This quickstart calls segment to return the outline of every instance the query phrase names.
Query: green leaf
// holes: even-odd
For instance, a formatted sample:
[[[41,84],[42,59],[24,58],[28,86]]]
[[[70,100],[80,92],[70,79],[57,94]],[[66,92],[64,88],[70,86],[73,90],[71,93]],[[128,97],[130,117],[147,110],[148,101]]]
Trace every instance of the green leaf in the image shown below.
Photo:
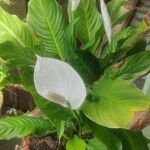
[[[146,117],[149,113],[148,109],[150,105],[150,98],[144,95],[140,90],[136,88],[128,82],[120,79],[111,80],[107,79],[107,80],[104,79],[94,87],[93,92],[93,96],[94,94],[93,100],[86,100],[84,105],[82,109],[86,116],[89,118],[93,121],[101,125],[111,128],[121,128],[137,130],[141,130],[145,125],[145,123],[148,118]]]
[[[84,142],[85,141],[76,136],[74,136],[74,138],[69,140],[66,145],[66,150],[86,150],[86,143]]]
[[[57,136],[59,140],[59,142],[62,137],[64,133],[65,129],[66,122],[61,120],[57,120],[54,122],[57,133]]]
[[[127,80],[135,80],[141,76],[149,72],[150,70],[150,52],[148,51],[143,51],[145,52],[138,53],[134,55],[130,56],[126,58],[124,64],[118,69],[113,69],[111,66],[111,69],[108,69],[105,74],[105,78],[109,78],[114,79],[119,77],[120,78]]]
[[[66,121],[67,120],[73,117],[72,116],[70,109],[69,111],[69,109],[54,103],[49,101],[50,100],[47,100],[36,94],[35,93],[34,98],[35,104],[40,108],[45,115],[51,119],[62,120]]]
[[[136,29],[136,33],[134,34],[128,38],[127,39],[122,45],[120,48],[122,50],[130,49],[134,47],[135,45],[136,44],[140,41],[144,39],[144,35],[145,37],[147,33],[147,30],[148,32],[150,28],[150,24],[149,26],[145,20],[143,20]]]
[[[129,27],[120,32],[115,35],[112,39],[111,43],[107,43],[107,45],[103,48],[101,56],[102,58],[106,57],[107,54],[112,54],[120,50],[120,46],[124,43],[125,40],[132,36],[136,33],[136,28],[132,27]]]
[[[112,20],[112,25],[114,26],[122,21],[125,17],[131,10],[132,9],[130,9],[126,6],[126,2],[123,0],[118,0],[120,1],[116,0],[112,0],[107,4],[109,15],[110,13],[111,22]]]
[[[17,65],[17,67],[22,66],[33,65],[35,61],[35,53],[32,49],[27,47],[23,47],[18,44],[10,42],[5,42],[0,44],[0,57],[2,58],[10,64],[8,65],[15,66]]]
[[[11,117],[7,117],[0,120],[0,139],[6,139],[8,140],[12,138],[21,138],[27,135],[34,134],[40,135],[44,135],[48,133],[53,131],[53,128],[49,120],[41,118],[37,118],[31,117],[24,115],[23,116]]]
[[[12,15],[8,13],[4,10],[1,7],[0,9],[0,43],[8,41],[17,42],[21,44],[21,45],[25,47],[26,46],[30,47],[33,46],[38,45],[39,42],[37,38],[32,30],[29,25],[21,21],[17,16],[13,15]]]
[[[106,146],[104,145],[106,144],[104,144],[100,141],[98,139],[94,138],[95,139],[91,139],[88,143],[87,148],[87,150],[108,150]]]
[[[122,142],[123,146],[123,150],[149,150],[149,148],[148,148],[146,140],[143,136],[141,132],[134,132],[126,130],[117,130],[115,133]]]
[[[144,19],[139,25],[139,26],[135,28],[136,27],[129,27],[126,29],[125,29],[113,37],[112,42],[111,44],[108,44],[103,48],[101,56],[103,58],[111,54],[114,54],[110,56],[112,60],[112,62],[116,62],[121,60],[121,59],[126,57],[130,51],[135,49],[134,48],[143,40],[146,35],[146,34],[150,27]],[[136,52],[138,50],[135,50],[135,54]],[[140,50],[143,51],[143,49]]]
[[[80,75],[84,81],[85,83],[90,84],[97,80],[99,78],[100,74],[100,69],[98,61],[90,52],[81,50],[76,50],[75,45],[74,24],[75,25],[76,22],[71,22],[73,23],[69,24],[65,32],[64,38],[64,42],[66,46],[65,47],[65,56],[66,62],[70,64]]]
[[[62,59],[64,59],[64,49],[63,36],[65,25],[63,17],[62,9],[61,8],[57,2],[56,0],[30,0],[28,7],[29,8],[27,18],[28,23],[32,26],[35,31],[40,38],[47,52],[48,51],[51,55],[52,56],[59,57]]]
[[[101,32],[100,31],[102,24],[101,16],[97,9],[96,5],[96,1],[94,0],[80,0],[79,6],[78,7],[74,12],[70,11],[67,12],[69,12],[69,16],[73,16],[72,17],[70,20],[72,21],[76,19],[76,18],[80,18],[79,19],[76,25],[76,31],[79,38],[83,43],[84,44],[86,44],[90,42],[91,41],[95,41],[94,44],[98,44],[96,40],[98,39],[100,42],[100,38],[98,34],[97,36],[97,32]],[[94,54],[95,49],[92,49],[91,47],[90,52],[91,50]],[[70,8],[70,3],[69,6]]]
[[[122,150],[122,144],[120,140],[107,128],[99,125],[87,119],[86,120],[87,124],[89,128],[92,132],[94,136],[95,137],[107,147],[107,150]]]

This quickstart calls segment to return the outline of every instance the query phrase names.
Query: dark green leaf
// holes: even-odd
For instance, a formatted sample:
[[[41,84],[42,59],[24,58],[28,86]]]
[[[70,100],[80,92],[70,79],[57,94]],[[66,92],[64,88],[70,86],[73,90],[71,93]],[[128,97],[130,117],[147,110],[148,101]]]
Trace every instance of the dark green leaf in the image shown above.
[[[67,62],[71,65],[72,65],[75,70],[80,74],[82,78],[85,82],[86,83],[92,83],[98,79],[100,74],[99,64],[97,59],[89,52],[80,50],[76,50],[75,48],[74,27],[74,22],[67,27],[65,34],[65,41],[64,41],[66,46],[65,49],[65,57]]]
[[[9,42],[5,42],[5,43],[0,44],[0,57],[2,58],[10,64],[8,65],[15,66],[15,68],[17,64],[17,67],[22,66],[24,66],[33,65],[35,61],[35,53],[31,48],[23,47],[20,45],[16,43]]]
[[[97,139],[104,144],[105,144],[105,145],[107,148],[107,150],[122,150],[122,144],[120,140],[107,128],[99,125],[87,119],[86,118],[87,122],[87,125],[88,123],[89,128]]]
[[[141,132],[135,132],[124,130],[117,130],[117,132],[115,133],[122,142],[123,146],[123,150],[149,150],[148,145],[147,147],[147,143]]]
[[[9,139],[17,137],[17,138],[21,138],[27,135],[34,134],[40,135],[44,135],[52,131],[53,131],[53,127],[50,122],[49,120],[42,118],[37,118],[31,117],[24,115],[23,116],[11,117],[4,118],[0,120],[0,139]]]
[[[138,53],[134,55],[132,55],[126,58],[124,63],[120,68],[116,69],[115,69],[112,67],[111,67],[107,70],[106,70],[105,74],[105,78],[114,79],[119,77],[120,78],[127,80],[132,80],[130,81],[134,80],[147,73],[150,71],[150,52],[148,51],[143,51],[145,52]]]

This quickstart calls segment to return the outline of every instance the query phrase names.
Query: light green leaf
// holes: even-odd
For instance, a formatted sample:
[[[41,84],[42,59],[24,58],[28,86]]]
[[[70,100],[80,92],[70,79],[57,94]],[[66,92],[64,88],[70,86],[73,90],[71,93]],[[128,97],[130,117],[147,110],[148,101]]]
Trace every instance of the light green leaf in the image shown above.
[[[74,12],[70,11],[68,11],[69,13],[70,19],[71,17],[70,22],[76,19],[76,18],[80,18],[79,19],[76,25],[76,31],[78,35],[80,40],[85,44],[89,43],[91,41],[95,41],[94,44],[98,41],[95,40],[100,40],[100,38],[98,34],[97,36],[97,32],[99,32],[102,25],[101,15],[100,14],[97,9],[95,0],[80,0],[79,6],[78,7]],[[91,49],[91,50],[93,53],[95,49]],[[69,8],[71,7],[69,4]]]
[[[86,143],[84,142],[85,141],[76,136],[74,136],[74,138],[69,140],[66,145],[66,150],[86,150]]]
[[[94,138],[95,139],[91,139],[88,143],[87,148],[87,150],[108,150],[106,146],[104,145],[106,144],[104,144],[100,141],[98,139]]]
[[[35,31],[40,38],[45,48],[51,55],[52,56],[59,57],[62,59],[64,59],[64,49],[63,36],[65,25],[63,18],[63,15],[61,7],[59,5],[56,0],[30,0],[29,4],[28,5],[29,10],[28,12],[27,19],[28,23],[32,26]]]
[[[5,42],[1,44],[0,45],[0,57],[2,58],[10,64],[8,65],[15,66],[17,65],[17,67],[22,66],[33,65],[35,61],[35,52],[30,48],[26,47],[22,47],[21,45],[14,43],[9,42]]]
[[[57,134],[57,136],[59,140],[59,142],[62,137],[64,133],[65,129],[65,124],[66,122],[62,120],[57,120],[54,122]]]
[[[120,79],[112,80],[107,79],[106,81],[105,79],[96,85],[93,91],[93,96],[94,94],[93,100],[87,100],[84,105],[82,109],[86,116],[95,122],[101,125],[111,128],[121,128],[137,130],[141,130],[145,125],[144,121],[146,121],[149,112],[148,109],[150,105],[150,98],[146,96],[138,89],[133,86],[128,82]],[[140,123],[139,125],[139,121],[140,119]]]
[[[0,43],[8,41],[17,42],[21,44],[23,46],[29,46],[27,47],[38,45],[39,42],[37,38],[32,30],[29,25],[21,21],[17,16],[13,15],[12,15],[8,13],[4,10],[1,7],[0,9]]]
[[[123,146],[123,150],[149,150],[148,148],[146,139],[144,137],[141,132],[134,132],[126,130],[118,130],[116,131],[115,132],[115,133],[122,142]]]
[[[124,63],[119,69],[115,69],[111,67],[111,69],[109,68],[105,73],[105,78],[109,78],[114,79],[119,77],[126,80],[131,80],[131,81],[135,80],[141,76],[149,72],[150,70],[150,52],[148,51],[143,51],[145,52],[138,53],[134,55],[130,56],[126,58]]]
[[[23,116],[11,117],[7,117],[0,120],[0,139],[6,139],[8,140],[12,138],[21,138],[28,135],[32,134],[43,135],[48,134],[48,133],[53,131],[53,127],[50,122],[49,120],[41,118],[37,118],[31,117],[24,115]]]
[[[111,0],[107,5],[110,16],[113,26],[121,22],[123,18],[124,20],[125,16],[126,15],[127,15],[129,11],[130,13],[131,9],[129,9],[126,5],[126,1],[124,0]]]

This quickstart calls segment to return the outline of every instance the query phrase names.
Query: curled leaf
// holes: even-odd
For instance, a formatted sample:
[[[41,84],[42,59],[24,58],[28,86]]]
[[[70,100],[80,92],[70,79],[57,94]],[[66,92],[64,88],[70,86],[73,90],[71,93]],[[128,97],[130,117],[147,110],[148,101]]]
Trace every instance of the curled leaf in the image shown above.
[[[105,0],[100,0],[100,4],[102,17],[104,26],[106,33],[106,34],[110,43],[111,40],[112,33],[111,22],[110,17],[108,12],[107,7],[104,1]]]

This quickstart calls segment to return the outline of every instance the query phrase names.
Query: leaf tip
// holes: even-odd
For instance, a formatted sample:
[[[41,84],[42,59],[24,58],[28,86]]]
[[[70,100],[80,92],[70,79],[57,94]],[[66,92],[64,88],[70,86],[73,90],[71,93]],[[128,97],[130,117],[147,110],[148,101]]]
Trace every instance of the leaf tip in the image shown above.
[[[150,125],[150,107],[147,111],[143,111],[135,112],[134,114],[133,121],[132,119],[131,123],[129,123],[128,129],[135,131],[140,131],[149,125]]]

